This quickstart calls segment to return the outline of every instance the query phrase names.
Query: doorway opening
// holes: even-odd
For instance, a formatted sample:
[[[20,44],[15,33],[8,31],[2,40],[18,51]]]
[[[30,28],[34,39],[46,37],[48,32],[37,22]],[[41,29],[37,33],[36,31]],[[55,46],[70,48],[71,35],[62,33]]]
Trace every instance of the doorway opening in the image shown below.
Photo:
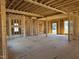
[[[53,34],[57,34],[57,23],[52,23],[52,32]]]
[[[68,36],[68,20],[64,21],[64,34],[67,34]]]

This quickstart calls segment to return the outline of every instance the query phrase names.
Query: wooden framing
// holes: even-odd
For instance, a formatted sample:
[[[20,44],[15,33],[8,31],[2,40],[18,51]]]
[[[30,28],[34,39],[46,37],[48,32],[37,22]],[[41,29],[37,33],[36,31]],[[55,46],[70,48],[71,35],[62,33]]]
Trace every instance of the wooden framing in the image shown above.
[[[20,11],[16,10],[9,9],[8,8],[6,12],[19,14],[28,15],[29,16],[30,15],[31,16],[42,17],[44,16],[40,15],[27,12]]]
[[[16,0],[10,1],[10,0],[7,0],[7,8],[10,8],[10,7],[13,9],[22,10],[22,11],[25,11],[26,10],[28,12],[30,10],[30,12],[33,12],[34,11],[34,13],[36,13],[36,14],[42,14],[44,16],[48,14],[50,10],[52,12],[56,11],[56,14],[57,12],[60,12],[65,14],[67,14],[67,12],[74,12],[74,11],[78,11],[78,9],[79,7],[78,7],[78,2],[79,2],[79,0],[66,0],[66,1],[63,1],[63,0],[58,0],[59,1],[49,0],[48,2],[47,0],[21,0],[17,4],[15,2],[17,2],[18,0],[15,1]],[[45,9],[45,8],[48,9],[49,11],[48,10],[46,14],[44,13],[42,14],[42,11],[39,11],[39,13],[37,13],[38,12],[38,10],[42,10]],[[32,4],[36,6],[31,6]],[[20,7],[24,6],[23,8]],[[20,3],[22,3],[22,5]],[[73,5],[71,5],[72,3]],[[31,7],[29,7],[30,5]],[[42,7],[41,9],[40,7]],[[15,8],[18,7],[18,8]],[[38,8],[35,8],[38,7]],[[31,11],[30,8],[31,8]],[[45,2],[43,3],[43,2]],[[74,9],[74,8],[76,8]],[[33,11],[32,10],[33,9]],[[34,10],[36,10],[34,11]],[[53,3],[52,3],[53,2]],[[76,3],[77,3],[77,4]],[[28,5],[29,4],[29,5]],[[11,7],[12,6],[12,7]],[[38,9],[38,10],[37,9]],[[46,10],[45,10],[46,11]],[[51,10],[52,10],[52,11]],[[36,12],[35,12],[36,11]],[[50,14],[51,14],[51,13]]]
[[[5,9],[6,5],[5,2],[6,4],[5,0],[0,0],[0,59],[7,59],[7,41],[6,28],[6,7]]]
[[[68,13],[65,12],[52,7],[47,6],[43,4],[30,0],[25,0],[23,1],[29,2],[42,7],[45,8],[49,9],[53,11],[56,11],[66,14]]]
[[[23,3],[18,7],[17,6],[18,11],[20,9],[22,9],[22,7],[27,3]]]
[[[54,3],[51,3],[47,5],[49,6],[53,6],[51,5],[57,4],[63,0],[57,0],[59,1],[54,1]]]
[[[43,4],[47,4],[46,5],[56,0],[51,0]]]
[[[40,3],[43,3],[44,1],[45,0],[41,0]]]
[[[48,35],[48,19],[46,17],[46,38]]]
[[[74,1],[76,0],[73,1],[68,3],[66,3],[66,2],[60,5],[57,5],[56,9],[57,8],[62,7],[66,5],[71,6],[71,4],[76,2],[79,1],[79,0]]]
[[[19,0],[21,1],[17,1],[19,2],[14,6],[13,7],[14,10],[22,1],[23,0]]]
[[[39,20],[44,20],[48,19],[49,20],[56,19],[67,18],[69,16],[62,14],[58,14],[60,15],[57,15],[45,17],[38,19]]]
[[[27,4],[27,6],[21,8],[20,10],[24,10],[30,6],[31,6],[31,4]]]
[[[36,6],[32,4],[32,6],[31,4],[28,8],[24,9],[24,11],[29,10],[35,7]]]
[[[10,8],[16,0],[13,0],[9,6],[7,7]]]
[[[76,11],[78,13],[79,13],[78,11],[79,11],[78,3],[77,6],[76,4],[75,6],[76,2],[79,2],[79,0],[67,0],[63,2],[62,0],[54,1],[55,0],[50,0],[46,2],[45,0],[39,0],[39,3],[38,0],[23,0],[17,1],[19,0],[1,0],[0,3],[0,26],[1,34],[0,32],[1,37],[0,35],[1,39],[0,37],[1,42],[0,43],[2,43],[2,56],[0,56],[0,58],[7,59],[7,40],[5,39],[7,39],[6,35],[7,37],[6,32],[6,13],[7,13],[22,14],[23,16],[23,19],[25,20],[25,16],[23,15],[31,16],[40,17],[44,17],[44,18],[37,19],[39,20],[43,20],[41,21],[45,20],[46,22],[46,35],[47,37],[48,29],[48,20],[53,19],[61,18],[65,18],[68,17],[70,19],[74,19],[73,18],[74,16],[70,14],[67,13]],[[63,13],[63,15],[55,16],[57,15],[53,16],[45,17],[44,16],[50,13],[49,12],[51,13],[54,12],[54,11]],[[32,18],[30,21],[31,23],[30,24],[30,29],[31,27],[30,32],[30,34],[34,35],[33,34],[33,26],[32,27],[31,25],[34,25],[33,24],[32,20],[33,22]],[[70,32],[70,28],[71,30],[70,25],[70,21],[69,19],[69,32]],[[70,36],[73,36],[71,35],[72,33],[69,33],[69,35],[70,35],[69,38],[70,39],[72,38]],[[63,9],[66,9],[68,12],[63,11]],[[21,6],[20,3],[23,1],[24,1]],[[5,5],[6,1],[7,1],[7,4],[9,5]],[[23,26],[24,29],[25,25],[24,27],[25,24],[23,20],[24,25],[23,23],[24,28]],[[16,5],[15,2],[18,1],[18,2]],[[78,31],[78,28],[75,28],[75,31],[77,29]],[[29,11],[28,13],[29,9],[31,9],[30,12]],[[44,11],[49,11],[47,12],[42,12]],[[75,34],[79,36],[79,32],[78,34]],[[25,33],[25,29],[24,32],[22,33]],[[33,5],[33,6],[30,5],[34,4]],[[70,5],[73,4],[73,6]],[[28,10],[27,11],[27,12],[24,11]],[[31,12],[35,11],[34,12],[34,13]],[[42,3],[45,2],[44,4]],[[16,9],[18,10],[13,10]],[[9,30],[11,30],[10,28]],[[77,30],[76,32],[78,32]],[[54,3],[51,3],[52,2]],[[32,7],[29,7],[30,6]],[[16,8],[17,7],[19,8]],[[21,8],[22,7],[24,8]],[[10,9],[11,8],[13,9]],[[22,11],[19,11],[20,10]],[[40,15],[41,14],[43,15]],[[65,14],[67,15],[64,15]],[[78,15],[77,16],[79,17]],[[24,35],[25,37],[25,34]]]

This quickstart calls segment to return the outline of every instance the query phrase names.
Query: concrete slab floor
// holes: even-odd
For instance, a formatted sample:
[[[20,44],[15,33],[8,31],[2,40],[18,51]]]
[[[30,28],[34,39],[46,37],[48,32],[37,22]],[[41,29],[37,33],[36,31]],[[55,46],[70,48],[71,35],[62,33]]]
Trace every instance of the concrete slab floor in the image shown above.
[[[76,40],[69,42],[68,43],[68,39],[67,41],[68,37],[63,35],[49,35],[48,37],[42,36],[43,37],[39,36],[35,36],[31,37],[27,38],[29,37],[23,38],[19,38],[13,39],[8,41],[8,46],[9,54],[8,52],[9,56],[8,54],[9,58],[10,59],[79,59],[79,41],[77,40]]]

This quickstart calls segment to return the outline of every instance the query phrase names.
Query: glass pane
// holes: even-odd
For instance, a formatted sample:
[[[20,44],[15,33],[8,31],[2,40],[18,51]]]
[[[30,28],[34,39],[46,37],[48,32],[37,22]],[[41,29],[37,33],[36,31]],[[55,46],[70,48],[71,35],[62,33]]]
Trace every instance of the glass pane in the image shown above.
[[[18,23],[14,23],[14,26],[18,26]]]
[[[19,28],[18,27],[14,27],[14,32],[19,32]]]
[[[64,33],[66,33],[67,35],[68,31],[68,21],[64,21]]]

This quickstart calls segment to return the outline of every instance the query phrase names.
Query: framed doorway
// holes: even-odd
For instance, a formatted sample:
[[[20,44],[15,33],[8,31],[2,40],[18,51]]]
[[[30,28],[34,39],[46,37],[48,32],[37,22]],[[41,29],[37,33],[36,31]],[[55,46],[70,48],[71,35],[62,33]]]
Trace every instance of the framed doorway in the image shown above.
[[[65,19],[64,24],[64,34],[68,34],[68,24],[69,24],[67,19],[66,21]]]
[[[52,32],[53,34],[57,34],[57,23],[55,22],[56,23],[52,23]]]

